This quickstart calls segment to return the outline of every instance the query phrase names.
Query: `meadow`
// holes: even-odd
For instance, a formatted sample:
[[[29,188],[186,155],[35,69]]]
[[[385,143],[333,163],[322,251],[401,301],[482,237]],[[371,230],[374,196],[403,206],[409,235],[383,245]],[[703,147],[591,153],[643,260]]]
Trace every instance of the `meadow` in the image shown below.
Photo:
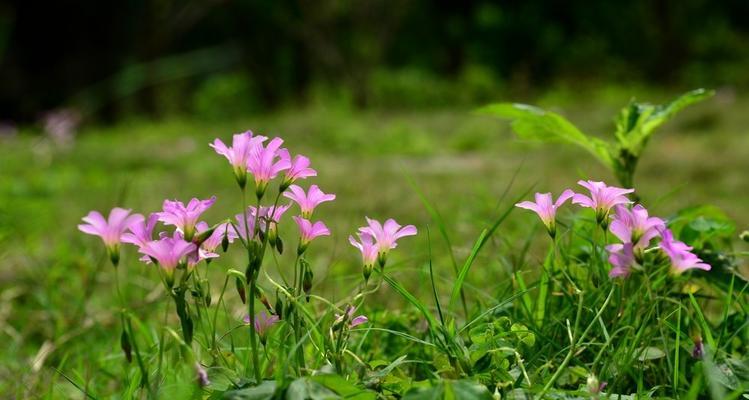
[[[696,214],[716,236],[696,238],[732,260],[731,269],[671,276],[657,268],[640,274],[627,286],[583,270],[608,269],[600,240],[593,217],[568,205],[561,213],[559,230],[567,250],[550,251],[544,226],[534,214],[513,206],[539,192],[585,191],[575,183],[587,179],[618,185],[615,177],[581,149],[516,139],[507,122],[465,107],[410,110],[384,109],[362,110],[324,103],[227,120],[172,118],[161,120],[134,119],[109,126],[87,126],[66,143],[23,130],[16,136],[0,137],[0,334],[6,344],[0,355],[0,393],[7,398],[295,398],[475,398],[541,396],[573,398],[616,395],[661,398],[739,398],[747,387],[746,286],[740,276],[748,245],[739,241],[739,233],[749,227],[749,157],[749,99],[723,88],[712,98],[682,112],[650,140],[633,181],[638,197],[651,213],[673,222],[687,206],[712,205]],[[308,155],[319,176],[307,179],[337,198],[315,210],[315,219],[324,220],[332,235],[314,240],[305,255],[314,272],[310,291],[326,301],[287,296],[309,333],[299,346],[285,321],[273,329],[264,353],[262,385],[254,381],[258,368],[251,368],[246,309],[227,270],[246,271],[246,256],[237,242],[216,260],[198,267],[210,286],[208,313],[219,317],[197,324],[192,345],[154,266],[139,263],[137,250],[124,247],[118,268],[113,269],[100,242],[75,228],[91,209],[106,213],[117,205],[145,214],[161,209],[163,199],[218,198],[203,218],[215,223],[244,209],[230,166],[207,145],[217,138],[229,143],[232,134],[250,129],[257,134],[282,137],[292,153]],[[613,117],[631,97],[660,103],[674,94],[621,88],[578,93],[560,89],[525,101],[562,113],[586,132],[609,136],[614,129]],[[416,225],[418,235],[401,239],[382,270],[373,273],[358,313],[369,316],[366,325],[333,328],[339,314],[362,289],[361,255],[347,241],[367,217]],[[271,284],[294,266],[296,226],[291,222],[278,226],[287,250],[265,261],[259,283],[273,307],[279,288]],[[121,348],[123,326],[128,326],[131,362]],[[201,363],[211,385],[201,385],[194,364]],[[303,369],[290,355],[299,350],[307,362]]]

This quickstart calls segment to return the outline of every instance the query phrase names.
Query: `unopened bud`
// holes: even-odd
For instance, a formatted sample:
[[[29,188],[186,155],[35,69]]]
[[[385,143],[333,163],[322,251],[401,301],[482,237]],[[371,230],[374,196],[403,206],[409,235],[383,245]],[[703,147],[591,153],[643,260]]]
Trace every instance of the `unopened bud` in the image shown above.
[[[237,291],[243,304],[246,304],[246,293],[245,286],[239,277],[235,278],[235,282]]]
[[[129,336],[127,332],[123,327],[122,333],[121,336],[121,349],[122,349],[128,363],[132,363],[132,349]]]
[[[275,313],[279,318],[279,319],[283,319],[284,311],[283,302],[279,294],[278,289],[276,292],[276,301],[274,309]]]
[[[739,238],[745,242],[749,242],[749,230],[745,231],[743,231],[739,236]]]
[[[276,238],[276,243],[275,241],[276,247],[276,248],[279,254],[283,254],[283,242],[280,236]]]
[[[307,299],[309,302],[309,295],[312,287],[313,275],[311,269],[307,268],[305,271],[303,282],[303,289],[304,291],[307,295]]]

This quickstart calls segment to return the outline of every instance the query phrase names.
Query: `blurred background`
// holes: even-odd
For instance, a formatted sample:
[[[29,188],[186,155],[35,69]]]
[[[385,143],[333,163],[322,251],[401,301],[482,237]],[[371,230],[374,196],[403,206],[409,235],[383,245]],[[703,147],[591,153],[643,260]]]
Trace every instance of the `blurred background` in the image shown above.
[[[438,286],[450,287],[453,271],[448,252],[418,193],[422,194],[443,217],[459,264],[480,232],[527,189],[558,193],[581,179],[616,181],[586,153],[571,147],[542,145],[516,139],[505,122],[472,112],[479,106],[498,101],[529,102],[560,112],[588,134],[611,137],[616,114],[632,99],[659,103],[698,86],[717,90],[715,97],[682,113],[653,138],[635,177],[637,191],[652,213],[670,218],[679,208],[709,203],[718,206],[743,230],[749,225],[749,112],[749,2],[742,0],[539,1],[349,1],[135,0],[116,2],[86,0],[46,2],[13,0],[0,3],[0,338],[12,344],[0,357],[0,394],[11,385],[23,385],[33,393],[49,386],[65,399],[77,392],[50,365],[75,377],[107,384],[111,379],[95,371],[121,368],[114,339],[112,274],[97,240],[75,230],[80,218],[92,209],[107,211],[118,204],[145,213],[159,209],[164,198],[219,197],[206,217],[211,223],[238,212],[239,200],[229,165],[208,146],[209,141],[243,131],[282,136],[291,152],[309,155],[320,175],[313,181],[339,198],[320,207],[319,217],[330,226],[334,237],[319,240],[310,251],[318,290],[336,299],[360,279],[358,255],[345,240],[367,216],[416,224],[423,234],[431,223]],[[531,213],[515,213],[505,222],[466,283],[474,293],[491,293],[499,273],[539,262],[536,252],[526,258],[528,239],[543,232]],[[134,250],[123,255],[135,313],[145,319],[154,311],[156,273],[137,263]],[[412,288],[417,279],[425,279],[426,235],[403,240],[389,268]],[[243,268],[230,254],[215,265],[218,280],[226,267]],[[285,226],[281,234],[291,238],[295,227]]]

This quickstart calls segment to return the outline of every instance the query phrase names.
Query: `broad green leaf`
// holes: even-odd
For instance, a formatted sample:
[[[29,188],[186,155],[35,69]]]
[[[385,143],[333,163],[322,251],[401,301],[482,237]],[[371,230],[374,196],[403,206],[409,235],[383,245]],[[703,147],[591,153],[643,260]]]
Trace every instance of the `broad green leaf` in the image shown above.
[[[639,353],[638,360],[642,361],[652,360],[659,359],[666,356],[665,352],[657,347],[650,346],[642,349]]]
[[[478,110],[479,113],[494,116],[505,119],[511,120],[511,125],[516,134],[523,138],[548,142],[562,141],[577,145],[591,153],[606,166],[613,168],[612,147],[609,143],[597,138],[588,136],[582,132],[572,123],[560,115],[531,105],[512,103],[499,103],[486,106]]]
[[[257,386],[228,391],[224,393],[222,398],[226,400],[268,400],[273,398],[276,391],[276,381],[264,381],[259,385]]]
[[[657,128],[672,118],[680,111],[688,106],[702,101],[714,95],[714,91],[698,89],[686,93],[668,103],[660,105],[632,102],[620,112],[617,122],[615,134],[621,148],[626,149],[636,156],[640,155],[649,138]]]
[[[484,385],[470,380],[458,380],[456,381],[444,380],[433,386],[420,387],[411,390],[402,398],[405,400],[427,400],[436,399],[455,400],[489,400],[493,399],[492,395]]]

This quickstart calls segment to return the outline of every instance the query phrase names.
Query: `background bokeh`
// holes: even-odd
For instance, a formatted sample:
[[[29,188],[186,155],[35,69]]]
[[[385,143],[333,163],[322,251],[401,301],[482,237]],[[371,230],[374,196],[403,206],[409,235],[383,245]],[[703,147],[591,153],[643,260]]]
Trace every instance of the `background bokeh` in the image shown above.
[[[424,285],[428,227],[431,233],[438,285],[448,288],[454,275],[445,246],[409,178],[446,220],[456,258],[462,261],[481,230],[528,188],[557,193],[580,179],[615,180],[586,153],[571,147],[540,145],[516,139],[505,122],[472,111],[489,102],[522,101],[554,109],[592,135],[611,136],[617,111],[631,100],[662,102],[696,86],[717,89],[715,98],[686,110],[652,139],[635,179],[640,196],[651,211],[667,218],[683,207],[709,203],[721,208],[743,229],[749,225],[749,112],[749,2],[737,0],[716,2],[697,0],[462,2],[397,1],[78,1],[38,2],[18,0],[0,3],[0,338],[11,345],[0,351],[0,391],[22,388],[19,393],[49,392],[64,398],[79,394],[57,371],[115,390],[106,374],[121,367],[116,361],[113,279],[97,240],[76,231],[76,224],[90,209],[107,210],[119,204],[143,213],[159,209],[164,198],[219,197],[206,217],[213,222],[239,211],[239,201],[229,165],[207,146],[212,139],[251,129],[262,134],[283,136],[291,152],[309,155],[320,176],[313,181],[339,198],[320,207],[319,217],[329,224],[334,236],[314,244],[309,254],[316,272],[315,289],[338,300],[359,280],[358,255],[345,239],[367,216],[416,224],[423,234],[402,241],[390,267],[417,295],[430,295]],[[489,292],[511,272],[540,257],[524,257],[529,237],[543,233],[533,214],[516,212],[504,223],[465,284],[477,297]],[[135,251],[126,250],[122,268],[127,268],[134,313],[146,320],[157,311],[153,305],[160,297],[158,279],[153,270],[136,262]],[[223,257],[212,273],[219,282],[226,267],[243,268],[232,254]],[[381,304],[398,300],[392,292],[383,292]],[[294,226],[285,226],[281,234],[293,237]]]

